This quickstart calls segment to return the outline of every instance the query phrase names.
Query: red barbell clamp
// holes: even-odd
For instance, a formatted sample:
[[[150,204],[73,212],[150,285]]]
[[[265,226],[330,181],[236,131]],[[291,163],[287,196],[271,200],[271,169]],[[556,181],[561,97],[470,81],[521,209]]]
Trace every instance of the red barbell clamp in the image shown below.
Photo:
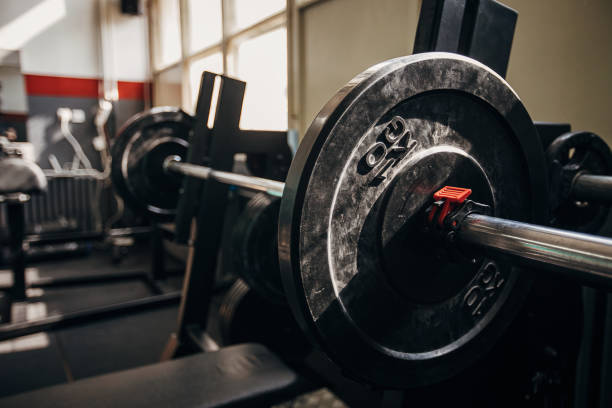
[[[471,195],[472,191],[471,189],[458,187],[446,186],[434,193],[433,197],[436,202],[431,208],[428,216],[428,220],[431,224],[434,218],[438,208],[438,207],[442,206],[438,217],[437,222],[440,227],[443,227],[443,224],[446,217],[457,205],[461,204]]]

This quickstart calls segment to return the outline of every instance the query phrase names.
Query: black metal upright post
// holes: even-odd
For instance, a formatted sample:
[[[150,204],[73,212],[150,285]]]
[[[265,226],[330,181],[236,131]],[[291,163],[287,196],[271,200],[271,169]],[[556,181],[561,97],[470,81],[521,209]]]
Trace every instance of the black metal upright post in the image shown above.
[[[13,285],[11,290],[12,300],[24,300],[26,296],[25,269],[25,253],[24,249],[25,223],[24,206],[21,201],[13,200],[7,200],[7,218],[10,234],[10,240],[9,244],[11,256],[11,265],[13,273]]]
[[[209,151],[212,131],[207,125],[208,118],[211,107],[215,79],[217,75],[209,72],[203,72],[201,79],[195,115],[196,119],[193,133],[190,138],[189,143],[189,150],[187,156],[186,162],[191,164],[204,165],[208,165],[207,159],[209,155]],[[203,181],[195,178],[186,178],[183,183],[183,191],[178,203],[175,221],[175,240],[179,243],[185,244],[189,241],[193,218],[196,216],[202,192],[203,185]]]
[[[518,13],[510,8],[495,0],[423,0],[416,35],[413,52],[418,53],[434,51],[452,52],[470,57],[479,61],[496,71],[500,76],[505,77],[508,65]]]
[[[193,253],[187,266],[186,277],[188,284],[184,289],[184,295],[181,305],[180,327],[182,331],[192,325],[197,325],[204,330],[206,326],[216,270],[217,257],[220,245],[223,222],[227,201],[228,185],[212,180],[206,180],[203,184],[202,194],[200,199],[197,217],[195,237],[191,251]],[[209,163],[212,168],[223,171],[232,171],[235,150],[231,141],[231,135],[238,133],[238,125],[241,112],[245,86],[244,82],[222,76],[218,100],[224,101],[217,106],[215,121],[210,149]],[[208,114],[203,117],[197,117],[197,121],[207,121]],[[179,333],[180,336],[187,333]]]

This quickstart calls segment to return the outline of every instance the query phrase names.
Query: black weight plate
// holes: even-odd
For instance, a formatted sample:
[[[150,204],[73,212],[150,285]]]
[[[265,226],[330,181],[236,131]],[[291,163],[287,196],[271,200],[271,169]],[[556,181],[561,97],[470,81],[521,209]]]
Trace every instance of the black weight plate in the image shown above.
[[[243,280],[238,279],[227,292],[223,299],[219,308],[219,324],[223,345],[235,344],[249,342],[256,342],[265,345],[284,358],[290,360],[302,358],[311,348],[304,334],[297,324],[287,304],[281,304],[270,302],[251,289]]]
[[[259,193],[250,200],[236,222],[232,235],[232,256],[236,272],[252,288],[263,297],[273,302],[282,303],[286,302],[282,286],[278,261],[277,243],[278,217],[280,206],[280,199],[264,193]]]
[[[138,212],[143,212],[153,218],[167,220],[174,217],[181,187],[181,178],[174,174],[168,174],[163,171],[163,162],[167,156],[175,155],[186,158],[190,135],[193,131],[194,118],[176,107],[158,107],[138,114],[129,119],[119,131],[111,150],[112,161],[111,172],[112,181],[118,193],[131,208]]]
[[[279,217],[279,257],[285,293],[300,325],[346,374],[361,381],[387,388],[408,388],[434,383],[455,375],[490,350],[516,313],[529,287],[529,276],[501,259],[476,256],[456,259],[438,254],[440,248],[426,242],[419,226],[435,191],[446,185],[473,188],[472,198],[490,204],[494,215],[504,218],[541,223],[547,221],[547,181],[544,155],[533,123],[516,94],[503,79],[487,67],[466,57],[444,53],[428,53],[394,59],[372,67],[352,80],[322,109],[305,135],[288,174]]]
[[[570,132],[557,137],[549,146],[546,153],[551,171],[551,177],[558,177],[550,181],[552,185],[572,181],[563,179],[563,169],[567,168],[572,175],[579,171],[599,175],[612,175],[612,154],[607,144],[598,136],[590,132]],[[552,224],[558,227],[570,229],[582,232],[597,233],[604,225],[607,217],[610,213],[610,206],[604,203],[580,201],[576,200],[571,197],[564,197],[564,190],[569,191],[569,186],[559,186],[556,193],[562,195],[560,203],[552,211]]]

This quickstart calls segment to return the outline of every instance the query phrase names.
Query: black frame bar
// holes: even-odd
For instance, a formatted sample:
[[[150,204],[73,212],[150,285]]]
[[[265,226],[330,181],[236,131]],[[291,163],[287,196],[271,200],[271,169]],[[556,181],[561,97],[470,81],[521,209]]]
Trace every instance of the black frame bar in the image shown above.
[[[192,331],[206,331],[210,305],[215,286],[215,276],[219,251],[221,246],[225,215],[228,202],[228,186],[214,180],[206,180],[184,177],[183,194],[181,198],[176,219],[177,238],[179,242],[190,242],[190,253],[187,264],[181,304],[179,312],[177,333],[172,337],[164,353],[165,359],[201,348],[200,344],[193,344]],[[196,112],[196,123],[186,162],[193,164],[206,164],[216,170],[231,172],[234,165],[234,155],[238,153],[253,154],[278,154],[291,156],[291,152],[287,142],[287,132],[281,131],[249,130],[241,130],[239,126],[246,83],[226,76],[204,72],[201,80]],[[214,121],[212,128],[207,127],[215,78],[220,81],[219,92]]]

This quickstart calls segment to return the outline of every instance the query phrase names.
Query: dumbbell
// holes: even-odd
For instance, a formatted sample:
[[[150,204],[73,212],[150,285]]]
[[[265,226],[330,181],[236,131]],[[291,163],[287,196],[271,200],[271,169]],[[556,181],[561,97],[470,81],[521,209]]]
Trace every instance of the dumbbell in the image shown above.
[[[285,183],[184,163],[182,154],[157,155],[149,163],[169,182],[176,176],[196,177],[281,196],[278,236],[279,263],[285,294],[301,328],[346,374],[361,381],[386,388],[406,388],[435,383],[456,374],[491,349],[518,310],[538,269],[546,269],[567,274],[580,282],[610,286],[612,271],[612,239],[541,226],[549,221],[549,197],[547,161],[533,123],[517,95],[499,75],[476,61],[456,54],[428,53],[388,60],[356,76],[325,105],[311,125],[297,151]]]

